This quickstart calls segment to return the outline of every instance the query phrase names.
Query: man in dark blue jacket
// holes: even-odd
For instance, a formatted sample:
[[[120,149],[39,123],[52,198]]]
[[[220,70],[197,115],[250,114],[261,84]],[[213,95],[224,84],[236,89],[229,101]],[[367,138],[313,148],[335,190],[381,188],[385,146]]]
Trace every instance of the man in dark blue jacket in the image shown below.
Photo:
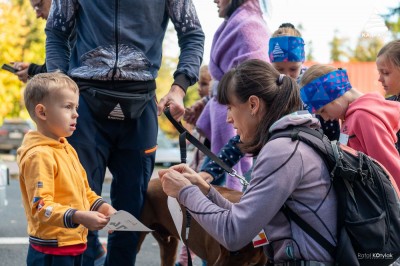
[[[192,0],[148,0],[144,1],[118,0],[84,1],[76,0],[53,1],[45,31],[47,35],[46,45],[47,67],[48,71],[60,70],[70,76],[78,83],[80,90],[79,122],[76,131],[68,141],[74,146],[87,173],[90,187],[100,195],[107,166],[113,175],[110,198],[115,209],[128,211],[139,219],[148,183],[154,167],[157,133],[157,113],[161,114],[165,107],[169,106],[172,115],[177,119],[184,114],[183,98],[188,87],[197,81],[203,54],[204,36]],[[169,19],[171,20],[176,30],[181,51],[177,68],[174,74],[174,81],[169,92],[161,99],[157,106],[155,95],[155,79],[161,64],[162,44]],[[138,236],[137,232],[113,232],[108,240],[106,265],[122,265],[127,266],[135,264]],[[92,265],[97,235],[93,234],[88,237],[88,248],[83,265]],[[76,45],[71,48],[68,43],[69,38],[74,29],[76,33]]]

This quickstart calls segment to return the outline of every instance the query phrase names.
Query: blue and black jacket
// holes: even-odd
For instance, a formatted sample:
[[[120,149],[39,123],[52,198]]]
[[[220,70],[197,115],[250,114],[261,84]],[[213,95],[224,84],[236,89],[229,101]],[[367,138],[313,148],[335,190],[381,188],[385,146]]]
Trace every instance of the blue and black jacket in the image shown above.
[[[185,89],[197,81],[204,48],[204,35],[193,4],[191,0],[149,0],[143,1],[135,0],[99,0],[95,1],[75,0],[55,0],[52,4],[45,31],[47,36],[46,43],[47,70],[50,72],[58,69],[75,79],[102,81],[125,81],[141,82],[152,81],[156,78],[161,64],[162,52],[162,44],[169,20],[173,23],[178,36],[178,41],[181,51],[177,68],[174,74],[175,83]],[[75,47],[70,47],[68,40],[74,29],[77,33]]]

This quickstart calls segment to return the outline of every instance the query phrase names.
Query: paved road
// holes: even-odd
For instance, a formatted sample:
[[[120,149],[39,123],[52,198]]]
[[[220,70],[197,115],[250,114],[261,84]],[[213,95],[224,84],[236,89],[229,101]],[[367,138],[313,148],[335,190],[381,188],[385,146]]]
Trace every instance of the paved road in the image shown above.
[[[6,187],[6,197],[4,198],[0,197],[0,266],[18,266],[25,265],[28,243],[26,231],[26,221],[20,195],[19,184],[18,180],[15,178],[10,179],[10,185]],[[153,237],[149,234],[146,238],[141,250],[137,257],[136,265],[151,266],[160,265],[159,252],[159,248],[157,243]],[[103,197],[110,203],[109,194],[110,182],[106,181],[103,187]],[[13,176],[18,175],[18,169],[14,161],[9,161],[5,163],[10,167],[10,171]],[[106,242],[106,232],[100,231],[101,240]],[[200,261],[197,257],[194,261],[194,265],[197,266],[201,265]],[[0,190],[1,195],[4,191]]]

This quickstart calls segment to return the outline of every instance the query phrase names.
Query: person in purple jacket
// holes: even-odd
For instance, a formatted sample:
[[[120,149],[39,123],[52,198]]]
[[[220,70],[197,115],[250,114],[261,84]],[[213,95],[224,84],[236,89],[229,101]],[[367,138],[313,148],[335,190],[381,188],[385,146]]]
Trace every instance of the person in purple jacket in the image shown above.
[[[211,50],[209,66],[209,71],[212,77],[211,98],[206,105],[197,121],[196,126],[200,133],[210,140],[212,153],[218,153],[221,149],[236,133],[233,127],[225,121],[226,113],[226,107],[217,102],[217,86],[219,81],[225,73],[242,62],[248,59],[258,59],[268,61],[268,41],[270,36],[270,32],[264,19],[262,9],[259,0],[234,0],[230,1],[214,0],[218,7],[218,13],[220,17],[225,19],[219,27],[214,35]],[[249,157],[244,157],[233,167],[239,175],[247,172],[252,167],[252,161]],[[229,188],[241,191],[242,187],[241,183],[236,179],[228,175],[219,178],[219,181],[226,179],[224,186]],[[205,159],[205,163],[209,160]]]
[[[296,223],[285,216],[281,209],[284,203],[335,246],[337,240],[336,225],[337,203],[336,194],[331,184],[329,172],[323,160],[313,149],[303,142],[293,141],[289,138],[278,138],[268,141],[274,131],[297,126],[319,128],[318,119],[305,111],[298,111],[302,105],[296,80],[278,72],[271,64],[255,59],[246,61],[226,73],[221,80],[218,89],[218,102],[228,106],[227,121],[236,128],[242,143],[238,145],[242,151],[257,157],[249,186],[238,203],[231,203],[224,198],[197,173],[183,163],[158,172],[166,194],[177,199],[186,208],[202,227],[230,251],[238,250],[253,240],[254,244],[265,244],[265,251],[269,260],[268,265],[334,265],[334,258],[305,232],[298,227]]]

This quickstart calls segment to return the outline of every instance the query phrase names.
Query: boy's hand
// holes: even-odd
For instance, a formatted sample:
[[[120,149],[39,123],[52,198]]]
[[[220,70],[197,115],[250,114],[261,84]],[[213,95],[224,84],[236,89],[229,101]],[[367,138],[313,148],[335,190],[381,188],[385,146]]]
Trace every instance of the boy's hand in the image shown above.
[[[185,109],[185,113],[183,118],[186,122],[190,124],[195,125],[197,121],[205,106],[205,103],[203,99],[201,99],[197,101],[190,107]]]
[[[98,209],[97,211],[103,214],[107,217],[109,217],[114,214],[114,213],[118,211],[117,210],[111,206],[111,205],[107,203],[103,203]]]
[[[92,231],[95,230],[100,230],[106,226],[110,219],[110,218],[99,212],[95,211],[76,211],[72,218],[73,222],[76,224],[80,224]]]

